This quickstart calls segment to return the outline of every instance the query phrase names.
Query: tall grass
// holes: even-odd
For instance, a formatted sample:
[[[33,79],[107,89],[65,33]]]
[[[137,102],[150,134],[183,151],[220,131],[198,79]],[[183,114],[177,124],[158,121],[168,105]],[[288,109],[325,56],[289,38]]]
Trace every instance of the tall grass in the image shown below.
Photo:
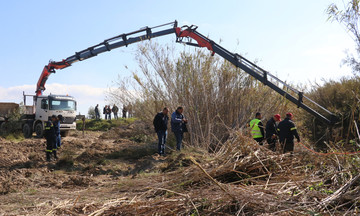
[[[184,106],[184,113],[189,122],[190,143],[195,146],[205,147],[214,150],[218,148],[229,136],[228,129],[233,128],[243,129],[248,121],[254,118],[256,112],[262,112],[266,120],[276,113],[284,113],[295,108],[288,101],[241,70],[230,63],[217,56],[212,56],[206,50],[198,49],[194,51],[183,51],[178,55],[172,46],[161,47],[156,43],[148,42],[139,46],[138,53],[136,57],[140,70],[133,73],[132,79],[119,78],[116,84],[118,89],[108,91],[108,99],[125,104],[132,103],[135,116],[151,122],[156,112],[160,111],[162,107],[166,106],[173,110],[178,106]]]
[[[323,140],[324,135],[328,134],[333,136],[332,140],[336,143],[348,144],[352,140],[358,141],[358,132],[355,126],[360,126],[360,78],[356,76],[348,78],[343,78],[338,81],[331,80],[327,81],[322,85],[314,85],[311,91],[307,94],[318,103],[335,114],[337,118],[336,123],[329,132],[328,126],[316,122],[313,117],[306,115],[303,116],[304,121],[304,125],[308,130],[310,135],[316,140]]]

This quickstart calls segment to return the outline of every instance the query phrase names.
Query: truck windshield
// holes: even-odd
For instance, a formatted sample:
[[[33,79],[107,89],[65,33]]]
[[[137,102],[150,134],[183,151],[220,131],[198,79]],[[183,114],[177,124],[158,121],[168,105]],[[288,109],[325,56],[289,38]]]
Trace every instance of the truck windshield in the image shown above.
[[[62,110],[75,111],[76,109],[76,102],[71,100],[50,100],[50,110]]]

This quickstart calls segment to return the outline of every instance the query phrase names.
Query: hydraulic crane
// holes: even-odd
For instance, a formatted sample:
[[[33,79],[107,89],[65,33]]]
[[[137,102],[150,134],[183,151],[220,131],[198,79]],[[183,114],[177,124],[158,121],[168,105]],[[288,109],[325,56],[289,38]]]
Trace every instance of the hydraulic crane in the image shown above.
[[[45,89],[45,83],[51,73],[55,73],[55,70],[59,69],[63,69],[70,66],[75,62],[84,60],[95,56],[101,53],[117,48],[130,45],[130,44],[153,38],[175,33],[176,37],[176,42],[198,47],[205,47],[212,52],[212,55],[217,54],[230,62],[235,66],[241,69],[253,77],[269,87],[293,103],[302,108],[309,113],[326,124],[331,125],[335,123],[336,119],[335,115],[306,96],[302,92],[295,89],[267,71],[261,68],[237,53],[232,53],[213,41],[196,31],[198,27],[193,25],[180,27],[177,26],[177,21],[168,23],[150,28],[149,26],[136,31],[116,36],[108,39],[96,45],[76,53],[73,55],[59,62],[51,62],[47,65],[44,68],[37,84],[36,95],[40,96]],[[324,111],[328,117],[326,117],[315,110],[311,107],[317,107]],[[153,32],[154,29],[162,28],[171,25],[172,27]],[[191,42],[191,38],[197,42],[195,43]],[[187,38],[189,40],[183,40]]]

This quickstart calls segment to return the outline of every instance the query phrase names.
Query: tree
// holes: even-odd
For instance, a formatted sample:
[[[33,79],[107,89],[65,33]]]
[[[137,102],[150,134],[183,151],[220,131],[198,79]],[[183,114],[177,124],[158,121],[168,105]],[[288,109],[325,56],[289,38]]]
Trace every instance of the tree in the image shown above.
[[[344,5],[344,9],[339,9],[339,7],[334,3],[328,6],[327,10],[328,18],[329,20],[338,22],[346,28],[350,33],[353,39],[356,44],[356,48],[357,56],[355,57],[351,54],[348,53],[346,58],[344,59],[344,63],[352,67],[354,75],[360,75],[360,36],[359,25],[360,17],[359,4],[360,0],[352,0],[345,4]]]
[[[90,106],[88,110],[88,118],[91,119],[95,119],[96,117],[95,112],[95,108],[91,106]]]

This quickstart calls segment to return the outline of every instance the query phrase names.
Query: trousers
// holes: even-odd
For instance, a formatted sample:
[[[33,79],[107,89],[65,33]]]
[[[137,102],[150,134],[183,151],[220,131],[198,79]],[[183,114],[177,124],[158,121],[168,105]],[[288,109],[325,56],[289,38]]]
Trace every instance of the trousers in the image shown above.
[[[176,138],[176,148],[179,152],[180,151],[182,147],[183,133],[182,131],[178,131],[174,132],[174,134]]]
[[[167,135],[167,131],[157,131],[158,141],[158,153],[161,155],[165,154],[165,147]]]
[[[282,142],[282,145],[283,153],[291,152],[294,151],[294,141],[285,141],[287,142]]]

